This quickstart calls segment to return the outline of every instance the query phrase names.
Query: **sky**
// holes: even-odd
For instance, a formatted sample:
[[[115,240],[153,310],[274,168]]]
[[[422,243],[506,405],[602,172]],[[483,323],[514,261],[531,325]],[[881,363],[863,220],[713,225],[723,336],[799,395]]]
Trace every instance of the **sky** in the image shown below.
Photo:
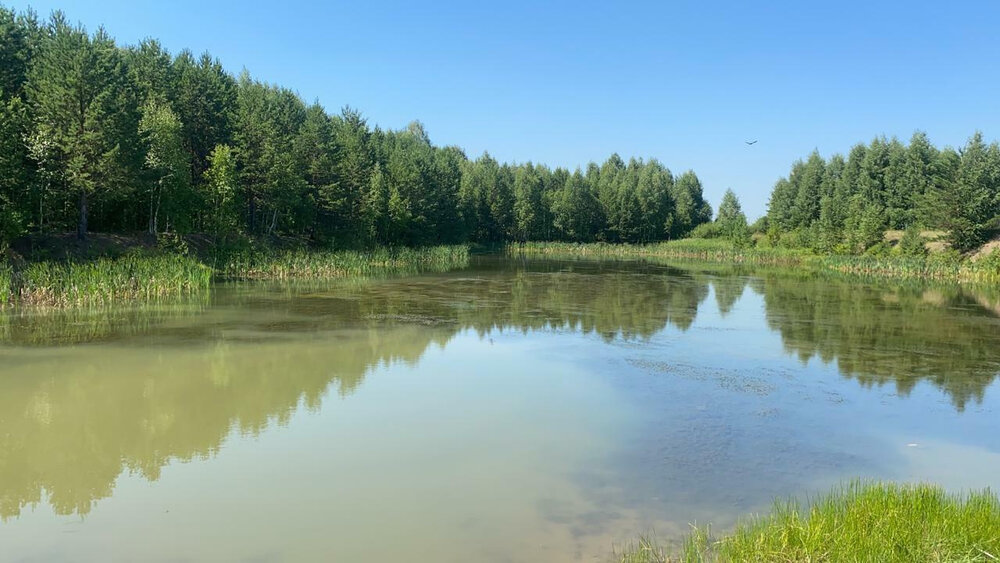
[[[121,45],[156,37],[172,54],[187,48],[198,54],[207,50],[235,74],[245,68],[257,79],[291,88],[309,102],[318,101],[332,113],[347,104],[360,110],[370,123],[395,130],[418,118],[436,145],[460,145],[473,158],[487,151],[498,160],[574,168],[613,154],[658,159],[676,174],[692,168],[701,177],[707,198],[716,208],[727,187],[736,191],[750,220],[764,214],[773,183],[814,149],[826,157],[883,134],[906,140],[917,130],[925,131],[937,146],[960,146],[978,129],[990,141],[1000,136],[1000,2],[759,1],[637,2],[403,2],[239,1],[37,0],[29,2],[0,0],[16,10],[31,7],[44,17],[57,8],[92,31],[102,24]]]

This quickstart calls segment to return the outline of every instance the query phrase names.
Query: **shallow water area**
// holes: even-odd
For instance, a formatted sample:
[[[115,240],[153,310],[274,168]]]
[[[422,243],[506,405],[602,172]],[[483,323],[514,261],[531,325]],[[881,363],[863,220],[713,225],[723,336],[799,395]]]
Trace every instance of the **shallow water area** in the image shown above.
[[[784,272],[749,273],[702,266],[637,262],[582,262],[480,257],[464,270],[391,279],[301,284],[223,284],[193,301],[112,309],[0,315],[0,527],[3,560],[487,561],[606,561],[615,545],[651,530],[661,539],[678,538],[695,521],[722,531],[747,512],[766,510],[775,496],[814,494],[852,477],[934,481],[952,490],[1000,486],[1000,434],[997,429],[1000,317],[996,297],[967,289],[887,285],[807,278]]]

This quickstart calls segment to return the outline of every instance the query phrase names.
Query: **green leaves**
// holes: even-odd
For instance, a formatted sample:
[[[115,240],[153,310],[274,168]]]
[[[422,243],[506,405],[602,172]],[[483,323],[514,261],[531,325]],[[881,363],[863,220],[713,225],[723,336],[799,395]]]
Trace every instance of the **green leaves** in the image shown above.
[[[1000,149],[996,143],[987,145],[977,132],[959,152],[949,149],[939,150],[932,146],[924,133],[916,132],[907,147],[895,139],[876,138],[868,145],[855,145],[846,160],[836,154],[825,164],[815,151],[806,162],[795,162],[789,175],[776,183],[769,203],[768,220],[777,237],[791,240],[798,237],[780,237],[781,233],[814,233],[810,241],[814,249],[824,252],[836,252],[840,249],[859,254],[883,242],[884,230],[916,226],[947,231],[952,248],[965,252],[975,249],[1000,230]]]

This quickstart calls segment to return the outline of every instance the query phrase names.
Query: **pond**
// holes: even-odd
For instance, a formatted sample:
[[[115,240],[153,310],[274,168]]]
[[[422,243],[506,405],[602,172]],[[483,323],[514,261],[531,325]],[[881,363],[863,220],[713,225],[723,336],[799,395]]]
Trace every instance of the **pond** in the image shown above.
[[[477,257],[466,270],[401,278],[294,285],[223,284],[193,301],[102,310],[6,313],[0,320],[0,550],[12,560],[486,561],[607,561],[614,547],[648,531],[669,542],[698,522],[723,531],[748,512],[766,511],[775,497],[816,494],[855,477],[931,482],[956,491],[1000,486],[1000,387],[1000,299],[958,287],[903,286],[817,278],[781,271],[742,272],[706,265],[535,260]]]

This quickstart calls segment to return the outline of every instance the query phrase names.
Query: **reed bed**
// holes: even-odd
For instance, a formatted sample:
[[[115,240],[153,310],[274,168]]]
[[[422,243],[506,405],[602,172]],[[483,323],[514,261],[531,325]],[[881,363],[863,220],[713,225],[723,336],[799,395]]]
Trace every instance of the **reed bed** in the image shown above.
[[[129,254],[118,258],[105,258],[84,262],[57,262],[51,261],[32,263],[12,276],[12,298],[21,304],[63,307],[68,306],[105,305],[121,301],[149,300],[196,292],[207,288],[212,278],[212,270],[192,257],[167,254],[150,255]]]
[[[698,529],[688,537],[681,552],[672,556],[645,538],[628,547],[618,558],[623,563],[770,561],[795,562],[832,561],[910,562],[914,561],[987,562],[1000,560],[1000,499],[989,490],[959,495],[946,493],[938,486],[855,481],[804,504],[794,501],[778,501],[770,514],[749,518],[739,523],[731,533],[712,541],[706,529]]]
[[[579,257],[624,259],[635,258],[654,258],[719,262],[736,264],[790,266],[799,265],[811,256],[806,252],[797,250],[779,249],[739,249],[728,241],[720,239],[683,239],[679,240],[646,244],[572,243],[555,242],[551,243],[527,243],[520,245],[507,247],[507,254],[535,256],[554,258],[570,258]]]
[[[13,268],[8,264],[0,262],[0,308],[10,305],[13,299]]]
[[[467,266],[469,258],[469,248],[464,245],[412,248],[383,248],[367,251],[328,251],[324,252],[290,251],[276,253],[262,252],[240,252],[224,258],[218,269],[220,276],[227,279],[256,280],[330,279],[351,276],[366,276],[433,271],[442,271]]]
[[[953,254],[933,254],[927,257],[885,256],[817,255],[803,249],[763,248],[736,248],[730,242],[720,239],[684,239],[675,241],[642,245],[595,243],[584,244],[564,243],[530,243],[507,247],[506,254],[568,259],[579,258],[610,259],[644,259],[689,260],[751,266],[792,267],[814,272],[826,272],[858,277],[880,279],[917,279],[985,283],[1000,282],[1000,252],[978,260],[965,259]]]
[[[254,280],[312,280],[441,271],[467,266],[469,259],[468,245],[419,248],[385,248],[368,251],[287,251],[281,252],[261,251],[236,253],[218,261],[221,265],[214,269],[191,256],[168,253],[131,253],[123,256],[85,261],[46,261],[29,263],[17,270],[8,262],[0,262],[0,308],[11,304],[59,307],[97,306],[123,302],[146,301],[196,293],[207,289],[214,278]]]

